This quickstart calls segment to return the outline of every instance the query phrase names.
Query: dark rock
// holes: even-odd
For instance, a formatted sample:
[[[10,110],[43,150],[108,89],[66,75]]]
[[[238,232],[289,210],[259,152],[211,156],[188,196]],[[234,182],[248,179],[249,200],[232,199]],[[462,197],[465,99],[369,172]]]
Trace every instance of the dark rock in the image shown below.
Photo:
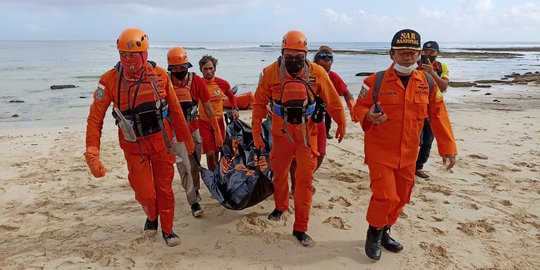
[[[494,99],[493,102],[500,102],[500,100],[496,99]]]
[[[86,99],[88,97],[84,96],[81,96],[78,98],[82,99]]]
[[[493,86],[489,85],[477,85],[474,87],[483,88],[490,88]]]
[[[480,83],[484,84],[493,83],[506,83],[506,82],[499,80],[476,80],[478,81],[474,81],[474,83]]]
[[[473,92],[477,92],[481,90],[479,89],[472,89],[469,91]]]
[[[14,100],[10,100],[9,103],[25,103],[23,102],[25,101],[16,99]]]
[[[492,95],[492,94],[488,92],[489,93],[485,93],[485,95]]]
[[[354,75],[357,76],[369,76],[375,73],[373,72],[360,72]]]
[[[449,84],[450,87],[471,87],[476,86],[476,83],[466,82],[458,82],[450,81]]]
[[[74,88],[79,87],[74,85],[68,84],[66,85],[54,85],[50,86],[50,89],[54,90],[61,89],[70,88]]]
[[[16,118],[20,116],[18,114],[14,114],[10,117]]]

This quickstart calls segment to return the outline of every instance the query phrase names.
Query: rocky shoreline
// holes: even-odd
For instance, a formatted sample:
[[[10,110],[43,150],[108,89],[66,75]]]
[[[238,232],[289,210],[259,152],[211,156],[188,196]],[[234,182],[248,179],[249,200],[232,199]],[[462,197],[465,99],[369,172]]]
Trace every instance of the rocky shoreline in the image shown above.
[[[522,74],[514,72],[510,74],[504,76],[499,80],[477,80],[472,82],[468,82],[450,81],[449,84],[450,87],[459,88],[471,87],[484,88],[490,88],[492,84],[504,84],[511,85],[515,84],[522,85],[531,83],[536,85],[540,85],[540,70],[535,72],[527,72]],[[354,75],[357,76],[364,77],[369,76],[375,72],[360,72]]]
[[[506,48],[465,48],[461,49],[462,51],[457,52],[447,51],[441,50],[441,57],[448,58],[463,58],[469,60],[501,59],[507,59],[523,57],[521,53],[526,52],[540,53],[540,47],[510,47]],[[385,50],[368,50],[364,51],[348,50],[339,50],[332,50],[336,54],[364,55],[387,55],[389,51]],[[315,53],[318,50],[309,50],[309,52]]]
[[[472,82],[454,82],[450,81],[449,84],[450,87],[472,87],[487,88],[491,87],[491,84],[506,84],[510,85],[517,84],[527,84],[532,83],[536,85],[540,85],[540,71],[533,72],[528,72],[521,74],[515,72],[511,74],[505,76],[499,80],[479,80]]]

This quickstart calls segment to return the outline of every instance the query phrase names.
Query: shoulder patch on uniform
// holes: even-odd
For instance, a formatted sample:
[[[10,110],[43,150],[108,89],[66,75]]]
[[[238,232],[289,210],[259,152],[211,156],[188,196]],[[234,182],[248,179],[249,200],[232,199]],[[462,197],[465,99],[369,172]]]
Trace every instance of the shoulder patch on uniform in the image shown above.
[[[370,88],[364,83],[361,88],[359,95],[363,100],[366,97],[367,93],[368,92]]]
[[[308,82],[309,83],[316,83],[316,77],[309,77]]]
[[[104,90],[98,87],[95,92],[95,99],[99,100],[103,99],[104,95]]]

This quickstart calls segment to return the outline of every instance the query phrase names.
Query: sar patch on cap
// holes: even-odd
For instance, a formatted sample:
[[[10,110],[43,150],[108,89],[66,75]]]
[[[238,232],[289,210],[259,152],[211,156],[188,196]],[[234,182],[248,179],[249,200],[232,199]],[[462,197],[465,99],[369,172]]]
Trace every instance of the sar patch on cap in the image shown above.
[[[421,49],[421,38],[419,34],[415,31],[411,29],[405,29],[397,32],[394,36],[392,40],[391,47],[391,49],[397,50],[404,49],[408,49],[420,51]]]

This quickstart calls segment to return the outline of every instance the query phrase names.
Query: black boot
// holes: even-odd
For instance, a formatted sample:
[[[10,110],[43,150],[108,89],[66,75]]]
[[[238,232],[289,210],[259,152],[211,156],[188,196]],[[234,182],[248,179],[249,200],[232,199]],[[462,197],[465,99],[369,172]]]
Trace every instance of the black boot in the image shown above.
[[[383,232],[381,242],[382,246],[389,251],[397,253],[403,250],[403,246],[398,242],[391,238],[389,233],[390,231],[390,226],[386,226],[383,228]]]
[[[368,257],[374,260],[379,260],[381,256],[381,240],[383,232],[383,228],[378,228],[371,226],[369,226],[367,233],[367,235],[365,245],[365,252]]]
[[[315,241],[307,234],[304,232],[293,230],[293,233],[292,233],[303,246],[308,247],[312,247],[315,245]]]
[[[147,218],[145,222],[144,229],[144,233],[149,236],[154,234],[157,233],[158,225],[158,218],[156,217],[157,218],[153,221],[151,221]]]
[[[269,214],[268,219],[274,221],[278,221],[280,220],[283,213],[283,212],[276,209],[275,208],[271,214]]]

